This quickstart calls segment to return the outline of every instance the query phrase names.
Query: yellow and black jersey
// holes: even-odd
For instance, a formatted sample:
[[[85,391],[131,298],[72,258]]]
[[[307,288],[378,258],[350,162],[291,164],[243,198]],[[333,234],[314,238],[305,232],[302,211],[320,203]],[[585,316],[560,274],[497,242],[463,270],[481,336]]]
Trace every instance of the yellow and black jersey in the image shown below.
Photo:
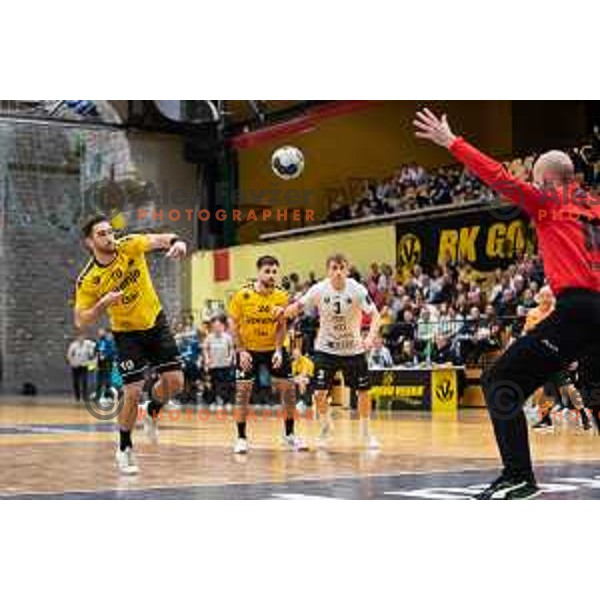
[[[273,315],[274,307],[286,307],[288,303],[288,294],[280,288],[276,288],[266,293],[257,292],[253,284],[245,286],[234,295],[229,306],[229,314],[236,321],[239,340],[246,350],[258,352],[273,351],[276,347],[277,322]]]
[[[93,257],[78,277],[76,290],[75,307],[79,309],[90,309],[105,295],[111,291],[122,291],[123,295],[120,301],[107,309],[112,329],[117,332],[140,331],[152,328],[161,309],[160,301],[152,283],[145,255],[149,250],[149,236],[141,234],[124,236],[117,241],[116,256],[112,262],[107,265],[100,265]]]

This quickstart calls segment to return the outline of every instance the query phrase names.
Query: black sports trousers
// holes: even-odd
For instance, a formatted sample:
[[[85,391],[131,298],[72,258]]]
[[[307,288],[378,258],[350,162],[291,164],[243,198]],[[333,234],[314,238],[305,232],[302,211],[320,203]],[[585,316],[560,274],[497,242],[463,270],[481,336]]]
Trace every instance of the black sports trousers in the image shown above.
[[[574,360],[582,360],[586,363],[585,378],[581,385],[581,392],[586,406],[596,413],[600,408],[600,293],[591,290],[570,288],[558,294],[555,310],[529,333],[515,342],[481,377],[486,401],[504,468],[505,476],[534,480],[526,420],[522,407],[527,398],[537,389],[546,383],[551,376]]]

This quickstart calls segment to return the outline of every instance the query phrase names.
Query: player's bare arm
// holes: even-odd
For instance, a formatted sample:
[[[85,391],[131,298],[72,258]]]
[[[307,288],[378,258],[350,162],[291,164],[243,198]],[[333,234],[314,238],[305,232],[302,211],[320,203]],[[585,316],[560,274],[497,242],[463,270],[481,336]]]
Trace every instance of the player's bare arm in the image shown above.
[[[283,346],[287,333],[287,325],[285,320],[281,320],[278,324],[276,332],[276,341],[275,339],[276,347],[275,351],[273,354],[272,361],[273,367],[277,369],[281,366],[283,357]]]
[[[147,234],[149,245],[149,251],[153,251],[160,250],[167,251],[166,255],[168,258],[179,259],[185,258],[187,251],[187,244],[175,234],[169,233],[163,234]]]
[[[308,301],[311,305],[318,302],[318,294],[314,294],[310,296],[312,288],[306,294],[297,300],[293,302],[286,307],[284,311],[283,316],[285,320],[289,320],[295,318],[304,311],[306,306],[307,298],[311,298]]]
[[[283,314],[284,319],[292,319],[296,317],[301,313],[303,309],[303,305],[298,301],[297,301],[290,304],[284,309]]]
[[[378,336],[380,327],[380,314],[378,310],[374,310],[371,314],[371,321],[369,331],[367,335],[364,340],[364,344],[365,350],[370,351],[373,347],[375,338]]]
[[[74,320],[77,327],[80,328],[94,324],[101,316],[108,307],[119,302],[123,295],[123,291],[111,291],[105,295],[92,307],[88,309],[75,309],[75,315]]]
[[[229,319],[229,324],[232,337],[233,338],[235,351],[239,354],[240,368],[244,371],[250,370],[252,363],[252,358],[249,352],[244,347],[240,339],[238,323],[236,319],[230,316]]]

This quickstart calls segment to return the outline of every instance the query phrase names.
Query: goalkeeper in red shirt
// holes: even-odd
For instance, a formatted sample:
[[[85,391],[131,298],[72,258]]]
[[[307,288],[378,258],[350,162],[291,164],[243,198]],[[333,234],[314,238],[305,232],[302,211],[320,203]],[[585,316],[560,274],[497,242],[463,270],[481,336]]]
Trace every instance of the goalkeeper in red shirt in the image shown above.
[[[473,173],[499,194],[522,208],[535,224],[540,252],[543,257],[546,276],[557,299],[555,311],[523,337],[519,339],[481,376],[485,397],[504,468],[500,476],[487,488],[477,495],[477,499],[521,499],[536,497],[540,492],[533,473],[526,420],[522,408],[526,399],[555,373],[574,361],[583,358],[591,363],[589,382],[581,391],[595,413],[600,401],[600,200],[589,195],[575,181],[573,164],[567,154],[554,150],[540,156],[533,167],[533,185],[512,177],[501,164],[480,152],[451,131],[445,115],[439,118],[427,109],[418,112],[414,122],[417,137],[429,140],[447,149]]]

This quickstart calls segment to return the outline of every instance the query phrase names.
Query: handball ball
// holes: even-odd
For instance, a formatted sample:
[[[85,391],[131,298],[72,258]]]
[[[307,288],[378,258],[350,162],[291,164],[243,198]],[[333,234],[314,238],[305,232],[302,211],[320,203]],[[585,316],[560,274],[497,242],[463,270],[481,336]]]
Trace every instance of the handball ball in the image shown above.
[[[271,160],[272,171],[279,177],[285,180],[293,179],[300,176],[304,169],[304,157],[302,153],[298,148],[291,146],[283,146],[273,152]]]

